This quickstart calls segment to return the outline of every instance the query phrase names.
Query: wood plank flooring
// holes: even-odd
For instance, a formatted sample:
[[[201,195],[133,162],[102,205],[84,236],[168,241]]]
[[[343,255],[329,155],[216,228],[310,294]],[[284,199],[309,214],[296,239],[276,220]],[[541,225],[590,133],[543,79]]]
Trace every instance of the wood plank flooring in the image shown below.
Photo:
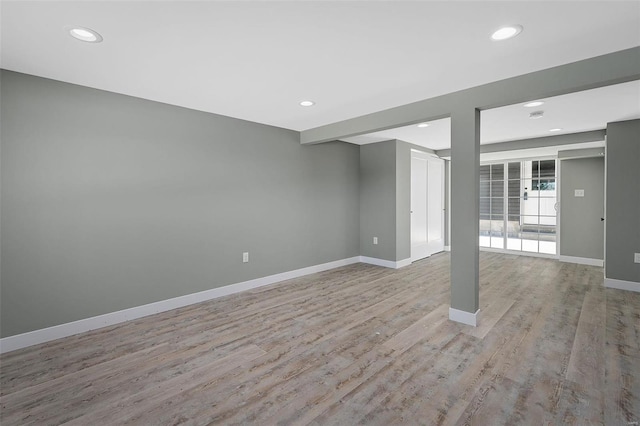
[[[16,425],[172,424],[349,425],[423,424],[427,425],[574,424],[638,425],[640,421],[640,294],[603,288],[602,268],[557,262],[553,260],[482,252],[481,256],[480,327],[473,328],[448,321],[450,255],[445,252],[398,270],[357,264],[210,301],[2,355],[0,359],[0,422],[3,426]]]

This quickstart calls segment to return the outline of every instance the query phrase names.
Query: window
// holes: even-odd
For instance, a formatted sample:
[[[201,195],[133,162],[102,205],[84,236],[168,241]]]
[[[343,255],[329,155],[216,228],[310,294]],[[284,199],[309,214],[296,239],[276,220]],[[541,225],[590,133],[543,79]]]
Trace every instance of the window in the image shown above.
[[[531,169],[532,183],[531,190],[536,191],[555,191],[556,188],[555,183],[555,160],[544,160],[540,161],[531,161]]]
[[[480,165],[480,231],[479,240],[480,246],[502,249],[552,254],[556,254],[556,160],[533,160]]]
[[[555,180],[545,180],[542,179],[538,180],[534,180],[532,184],[532,190],[537,191],[555,191],[556,187],[555,186]]]

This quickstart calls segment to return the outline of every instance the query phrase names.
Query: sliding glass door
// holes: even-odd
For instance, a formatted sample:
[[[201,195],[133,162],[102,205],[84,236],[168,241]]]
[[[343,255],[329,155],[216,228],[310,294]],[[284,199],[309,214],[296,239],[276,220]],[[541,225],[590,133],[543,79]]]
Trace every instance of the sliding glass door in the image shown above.
[[[480,246],[535,253],[556,254],[557,219],[556,214],[556,160],[545,160],[515,161],[481,165],[480,170]]]

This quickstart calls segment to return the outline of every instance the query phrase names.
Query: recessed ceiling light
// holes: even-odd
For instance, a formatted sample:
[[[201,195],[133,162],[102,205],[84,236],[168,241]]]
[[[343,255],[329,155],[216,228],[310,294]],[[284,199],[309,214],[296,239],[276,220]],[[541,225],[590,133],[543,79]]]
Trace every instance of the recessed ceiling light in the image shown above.
[[[557,132],[562,130],[562,128],[552,128],[554,129],[549,129],[549,132]]]
[[[304,107],[309,107],[315,105],[315,102],[309,100],[305,100],[300,102],[300,105]]]
[[[491,37],[492,40],[497,41],[505,40],[517,36],[524,28],[520,25],[511,25],[505,26],[500,28],[493,33]]]
[[[534,101],[524,104],[523,106],[528,108],[530,107],[534,107],[539,106],[545,103],[542,101]]]
[[[95,31],[87,28],[81,27],[65,27],[71,36],[81,41],[93,43],[98,43],[104,40],[101,35]]]
[[[421,123],[417,125],[417,127],[422,128],[430,127],[428,126],[431,124],[427,123]]]
[[[532,119],[538,119],[543,117],[544,111],[534,111],[529,114],[529,118]]]

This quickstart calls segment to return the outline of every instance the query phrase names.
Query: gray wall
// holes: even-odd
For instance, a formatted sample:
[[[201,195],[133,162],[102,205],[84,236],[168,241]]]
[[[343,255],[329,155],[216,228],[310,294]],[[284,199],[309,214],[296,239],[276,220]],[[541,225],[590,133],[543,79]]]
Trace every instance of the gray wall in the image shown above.
[[[360,255],[392,261],[398,260],[396,254],[396,140],[382,142],[360,146]],[[373,237],[378,237],[378,245],[373,245]]]
[[[604,215],[604,157],[569,159],[561,161],[560,175],[560,255],[604,260],[604,224],[601,220]],[[584,197],[575,197],[575,189],[584,189]]]
[[[11,335],[290,270],[359,255],[359,147],[343,143],[301,147],[296,132],[6,71],[1,72],[1,194],[1,337]],[[242,251],[250,252],[250,263],[242,264]]]
[[[631,120],[607,124],[607,152],[606,156],[607,166],[606,199],[606,260],[605,267],[606,277],[625,281],[640,282],[640,264],[634,263],[634,253],[640,251],[640,120]]]

